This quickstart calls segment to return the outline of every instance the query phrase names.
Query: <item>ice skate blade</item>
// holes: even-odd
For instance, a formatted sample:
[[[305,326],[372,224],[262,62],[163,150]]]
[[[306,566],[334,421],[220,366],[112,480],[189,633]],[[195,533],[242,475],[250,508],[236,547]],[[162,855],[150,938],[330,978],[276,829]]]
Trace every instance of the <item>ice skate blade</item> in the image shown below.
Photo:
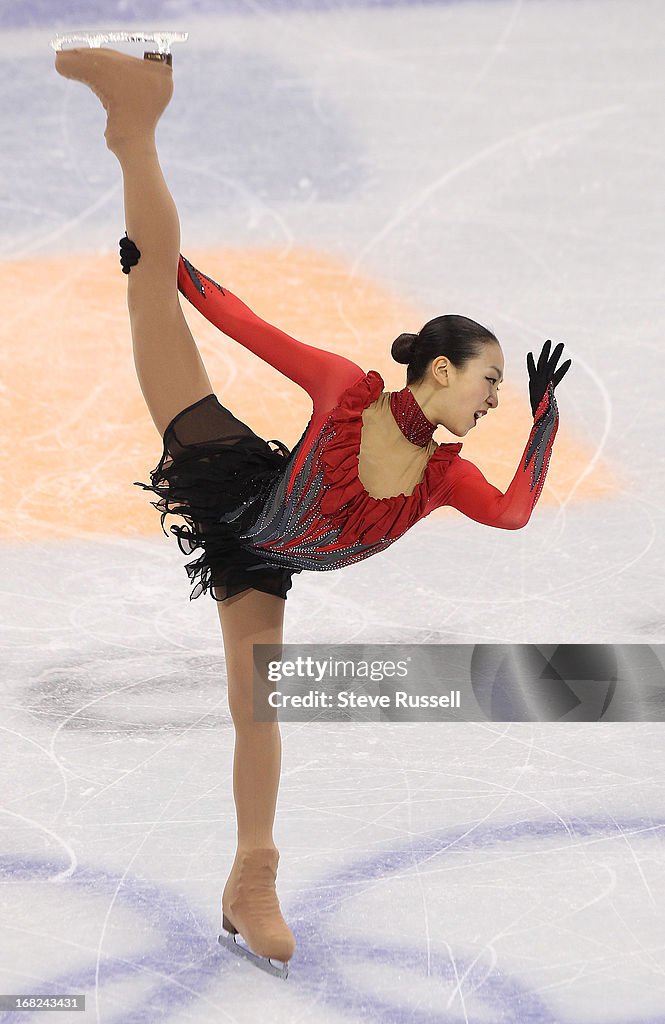
[[[235,955],[248,960],[257,967],[276,977],[279,977],[285,981],[288,977],[288,963],[282,963],[278,961],[273,962],[271,959],[259,956],[238,942],[235,934],[225,931],[218,936],[218,942]]]
[[[86,43],[92,48],[98,48],[107,43],[132,42],[147,42],[156,44],[156,50],[148,51],[144,54],[145,59],[160,61],[172,65],[171,45],[175,42],[185,42],[188,38],[188,32],[169,30],[161,30],[146,32],[137,30],[132,32],[118,31],[99,32],[87,31],[82,31],[56,37],[49,42],[56,52],[62,50],[65,44]]]

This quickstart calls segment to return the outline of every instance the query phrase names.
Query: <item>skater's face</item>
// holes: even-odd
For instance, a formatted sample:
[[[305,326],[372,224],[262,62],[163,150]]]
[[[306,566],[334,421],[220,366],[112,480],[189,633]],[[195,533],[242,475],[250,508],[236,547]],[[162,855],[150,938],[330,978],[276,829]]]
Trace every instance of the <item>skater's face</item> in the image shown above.
[[[482,345],[478,356],[470,360],[462,368],[457,368],[444,356],[437,357],[430,366],[431,379],[435,384],[435,391],[432,397],[431,411],[438,422],[456,436],[463,437],[489,412],[497,408],[499,403],[499,386],[503,379],[504,369],[504,359],[500,344],[489,342]]]

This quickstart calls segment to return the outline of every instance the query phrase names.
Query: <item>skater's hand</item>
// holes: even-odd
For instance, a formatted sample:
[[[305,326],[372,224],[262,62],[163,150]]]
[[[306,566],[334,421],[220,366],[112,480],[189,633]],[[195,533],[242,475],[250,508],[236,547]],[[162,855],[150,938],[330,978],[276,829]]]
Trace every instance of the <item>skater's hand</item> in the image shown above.
[[[141,254],[133,241],[126,235],[119,241],[120,253],[120,260],[122,267],[122,273],[129,274],[132,267],[136,265],[139,261]]]
[[[572,361],[568,359],[557,371],[556,367],[564,347],[563,343],[559,343],[550,356],[551,340],[547,340],[543,347],[536,366],[532,353],[527,354],[527,367],[529,375],[529,388],[531,408],[534,416],[550,382],[555,388],[560,382],[570,367]]]

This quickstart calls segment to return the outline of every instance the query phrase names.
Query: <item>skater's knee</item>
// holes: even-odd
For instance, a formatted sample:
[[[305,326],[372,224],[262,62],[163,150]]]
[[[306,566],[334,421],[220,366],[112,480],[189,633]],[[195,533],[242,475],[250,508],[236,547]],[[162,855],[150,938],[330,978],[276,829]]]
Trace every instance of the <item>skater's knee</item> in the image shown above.
[[[229,702],[234,729],[237,736],[253,741],[258,738],[262,738],[262,743],[267,741],[274,731],[279,728],[276,710],[267,706],[263,706],[257,709],[252,704],[246,705],[232,704]]]
[[[263,683],[246,676],[242,678],[228,674],[228,698],[229,708],[236,731],[248,733],[261,726],[265,729],[270,725],[275,725],[277,721],[277,711],[274,701],[271,697],[272,691],[267,689]]]

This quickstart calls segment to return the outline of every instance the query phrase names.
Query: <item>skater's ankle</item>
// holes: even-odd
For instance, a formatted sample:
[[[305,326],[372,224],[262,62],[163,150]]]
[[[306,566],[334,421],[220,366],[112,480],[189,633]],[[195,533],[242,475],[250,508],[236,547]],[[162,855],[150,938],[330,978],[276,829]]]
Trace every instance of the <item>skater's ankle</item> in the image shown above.
[[[255,843],[238,842],[237,847],[236,858],[246,855],[260,853],[280,853],[272,840]]]
[[[157,150],[154,130],[132,134],[120,127],[107,126],[105,137],[107,147],[117,158],[121,164],[157,154]]]

